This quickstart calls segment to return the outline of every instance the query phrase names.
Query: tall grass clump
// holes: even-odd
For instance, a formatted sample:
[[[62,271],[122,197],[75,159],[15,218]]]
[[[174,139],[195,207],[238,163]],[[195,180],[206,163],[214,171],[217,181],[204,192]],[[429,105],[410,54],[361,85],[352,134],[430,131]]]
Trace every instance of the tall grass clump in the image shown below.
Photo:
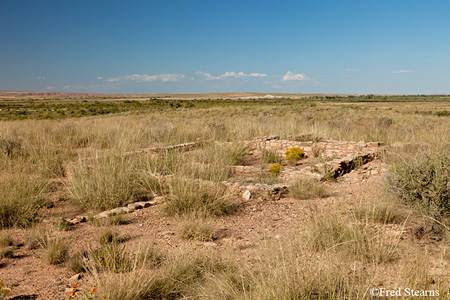
[[[303,249],[297,245],[283,244],[283,246],[265,245],[256,252],[256,263],[243,262],[232,268],[227,268],[220,272],[207,274],[204,284],[197,289],[195,299],[209,299],[220,300],[235,299],[240,300],[255,299],[353,299],[363,295],[361,287],[363,280],[353,274],[340,264],[339,268],[326,257],[316,260],[307,255],[303,255],[307,249]]]
[[[212,215],[226,215],[236,211],[236,204],[225,194],[226,188],[223,184],[192,179],[182,178],[173,178],[169,184],[169,193],[165,199],[164,210],[168,215],[177,215],[196,214],[205,216]]]
[[[196,218],[193,216],[184,219],[180,224],[177,229],[180,236],[184,239],[191,240],[208,241],[212,241],[216,236],[214,228],[212,224],[208,221],[202,218]]]
[[[0,228],[8,228],[14,226],[25,227],[30,225],[35,222],[38,215],[39,210],[45,199],[44,195],[47,191],[48,187],[47,183],[43,180],[34,176],[30,176],[20,173],[14,174],[5,174],[0,177],[0,190],[2,191],[0,194]]]
[[[322,198],[327,197],[328,193],[326,187],[317,180],[313,178],[309,178],[297,177],[292,183],[289,188],[289,190],[292,196],[297,199],[301,199]]]
[[[271,150],[263,149],[262,152],[262,161],[265,163],[276,163],[280,164],[282,161],[282,157],[278,152]]]
[[[139,186],[139,183],[136,166],[136,162],[132,158],[120,157],[105,157],[92,160],[81,161],[79,165],[73,168],[72,179],[69,189],[75,202],[86,209],[95,210],[103,210],[115,208],[133,202],[136,190]]]
[[[207,180],[216,182],[220,182],[228,179],[231,175],[231,171],[230,167],[233,165],[238,165],[243,163],[244,157],[248,152],[247,148],[239,145],[229,144],[207,144],[204,148],[185,155],[186,163],[178,170],[181,175],[199,179]]]
[[[377,264],[392,261],[397,259],[397,251],[398,241],[391,238],[385,238],[382,234],[375,231],[370,227],[369,223],[360,224],[352,222],[344,218],[340,218],[335,215],[326,214],[316,217],[311,220],[310,227],[306,237],[311,248],[316,251],[338,251],[342,250],[359,260]]]
[[[398,160],[394,164],[389,174],[387,181],[387,189],[406,203],[415,207],[434,217],[450,216],[450,155],[446,153],[439,153],[430,155],[425,154]]]
[[[68,256],[69,247],[67,242],[60,236],[56,236],[54,237],[48,238],[44,245],[40,245],[44,248],[43,253],[46,260],[49,264],[56,265],[65,262]]]

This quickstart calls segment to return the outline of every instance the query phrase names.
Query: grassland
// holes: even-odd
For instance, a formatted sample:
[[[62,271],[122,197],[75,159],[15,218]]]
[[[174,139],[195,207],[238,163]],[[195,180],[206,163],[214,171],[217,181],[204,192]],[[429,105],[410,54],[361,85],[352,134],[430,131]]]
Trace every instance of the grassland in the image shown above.
[[[198,94],[175,99],[158,95],[152,97],[92,95],[82,99],[72,96],[28,99],[28,95],[16,98],[5,96],[0,101],[0,210],[1,244],[0,279],[12,288],[12,295],[38,295],[39,300],[66,297],[65,285],[74,273],[83,273],[76,294],[89,294],[90,287],[97,287],[93,297],[111,299],[370,299],[370,288],[378,287],[438,291],[443,298],[449,297],[448,275],[449,223],[449,186],[450,96],[360,96],[314,95],[265,99],[244,95],[221,99],[199,99]],[[245,182],[230,171],[232,165],[248,164],[249,155],[244,143],[257,137],[277,135],[283,138],[302,134],[322,140],[381,141],[387,146],[373,165],[384,170],[379,177],[361,178],[357,170],[334,181],[321,183],[300,180],[292,184],[290,193],[277,202],[254,198],[247,202],[229,192],[224,182],[239,181],[243,184],[276,183],[276,178],[255,177]],[[139,212],[120,217],[66,226],[57,220],[82,214],[91,216],[104,210],[155,197],[164,199],[160,204]],[[154,147],[168,146],[200,140],[200,146],[192,151],[159,152],[154,154],[123,156],[128,152]],[[261,165],[284,160],[274,154],[266,153]],[[54,284],[55,278],[63,278],[62,285]]]

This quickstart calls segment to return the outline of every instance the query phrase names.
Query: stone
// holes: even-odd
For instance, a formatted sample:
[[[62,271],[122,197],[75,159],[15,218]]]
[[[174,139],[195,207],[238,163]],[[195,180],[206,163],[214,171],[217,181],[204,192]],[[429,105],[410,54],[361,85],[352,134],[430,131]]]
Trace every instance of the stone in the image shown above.
[[[154,201],[142,201],[140,202],[139,202],[134,203],[142,206],[142,208],[147,208],[153,205]]]
[[[133,210],[127,207],[121,207],[117,208],[110,210],[110,213],[113,215],[121,214],[125,214],[133,212]]]
[[[127,207],[128,208],[135,210],[139,210],[143,208],[143,206],[141,204],[137,203],[130,203],[132,204],[128,204]]]
[[[212,247],[210,246],[214,247],[218,246],[218,244],[213,242],[206,242],[202,245],[207,246]]]
[[[100,213],[95,217],[100,219],[104,218],[108,218],[111,214],[112,215],[110,211],[105,211]]]
[[[63,282],[61,278],[56,278],[54,282],[55,282],[56,285],[60,285],[64,283]]]
[[[244,200],[248,200],[246,201],[250,200],[251,196],[252,196],[250,190],[246,190],[243,194],[242,196]]]
[[[164,202],[164,197],[160,196],[156,197],[153,199],[153,202],[159,203],[160,202]]]
[[[77,274],[76,274],[69,278],[69,279],[71,282],[80,280],[82,277],[83,276],[79,273]]]
[[[166,232],[162,232],[161,235],[173,235],[176,233],[173,231],[164,231]]]
[[[84,216],[76,216],[76,219],[80,221],[81,222],[87,222],[87,218]]]

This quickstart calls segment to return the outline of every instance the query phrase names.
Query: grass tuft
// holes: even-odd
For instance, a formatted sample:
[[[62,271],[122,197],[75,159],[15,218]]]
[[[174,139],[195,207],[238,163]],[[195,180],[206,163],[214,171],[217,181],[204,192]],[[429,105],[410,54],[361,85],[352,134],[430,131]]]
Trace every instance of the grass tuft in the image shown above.
[[[297,177],[292,183],[289,188],[289,190],[292,196],[297,199],[304,199],[323,198],[327,197],[329,193],[324,185],[317,180],[313,178],[303,177]]]
[[[211,223],[204,219],[200,218],[188,217],[181,222],[177,230],[179,234],[183,239],[192,240],[196,240],[205,242],[214,240],[216,236],[215,231]]]
[[[165,212],[170,215],[179,215],[194,214],[206,216],[211,215],[217,216],[230,214],[236,211],[237,207],[235,203],[233,202],[225,195],[226,187],[220,183],[208,182],[200,180],[192,180],[184,178],[173,178],[169,184],[170,194],[165,198],[164,209]]]

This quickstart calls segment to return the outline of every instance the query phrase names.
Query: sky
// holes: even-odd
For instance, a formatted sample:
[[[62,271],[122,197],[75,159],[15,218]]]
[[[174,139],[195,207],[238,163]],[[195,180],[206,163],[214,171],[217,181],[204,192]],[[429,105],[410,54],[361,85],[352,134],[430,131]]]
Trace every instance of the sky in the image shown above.
[[[97,93],[185,93],[220,92],[400,94],[435,94],[450,93],[450,0],[311,0],[307,1],[195,0],[0,0],[0,90],[25,91],[47,91]]]

